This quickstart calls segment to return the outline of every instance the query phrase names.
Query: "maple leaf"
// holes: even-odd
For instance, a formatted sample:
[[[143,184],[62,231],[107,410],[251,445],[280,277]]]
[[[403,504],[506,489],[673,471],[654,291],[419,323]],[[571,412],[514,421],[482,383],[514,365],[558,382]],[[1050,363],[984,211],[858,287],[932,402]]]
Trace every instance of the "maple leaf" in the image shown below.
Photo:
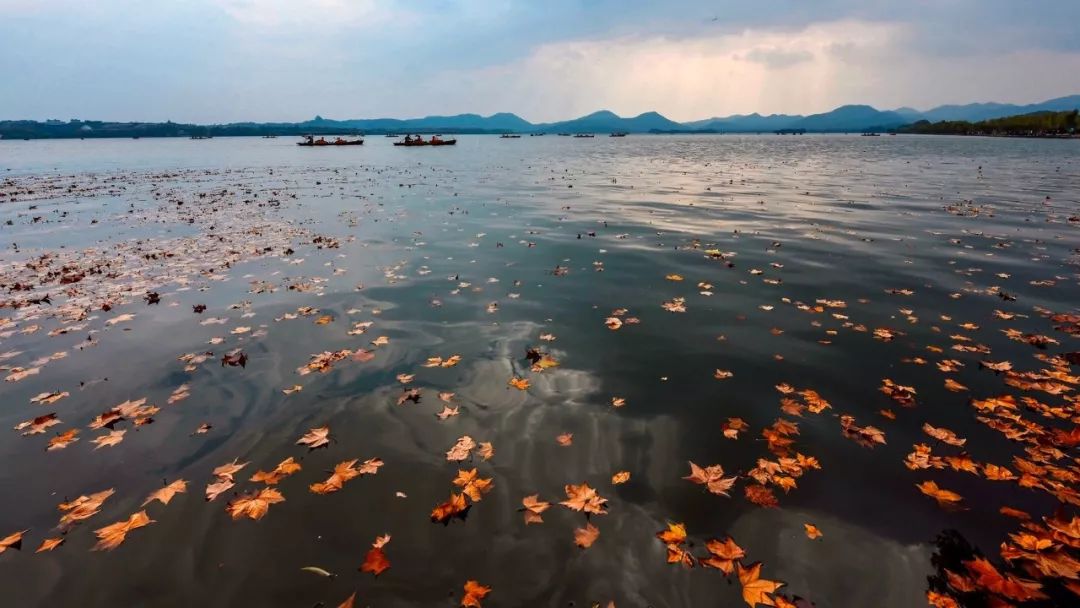
[[[433,510],[430,516],[432,522],[439,523],[448,524],[451,518],[456,517],[464,519],[470,507],[466,502],[464,494],[451,493],[449,500],[436,506]]]
[[[785,583],[760,579],[761,562],[756,562],[745,569],[741,564],[737,564],[738,577],[742,587],[742,595],[745,602],[752,608],[760,604],[772,606],[774,602],[770,596]]]
[[[490,491],[492,486],[492,478],[483,479],[478,477],[477,469],[473,467],[470,471],[458,470],[458,476],[453,480],[453,484],[462,488],[463,493],[475,502],[481,500],[482,495]]]
[[[579,485],[567,484],[564,489],[568,499],[559,503],[575,511],[581,511],[598,515],[607,513],[605,507],[608,500],[599,496],[595,489],[589,487],[587,483],[583,483]]]
[[[66,541],[63,537],[55,537],[51,538],[45,539],[35,553],[48,552],[53,550]]]
[[[159,501],[163,504],[167,505],[176,494],[186,492],[187,483],[184,479],[179,479],[159,489],[148,496],[142,505],[144,506],[155,500]]]
[[[329,445],[329,427],[326,426],[312,428],[295,443],[298,445],[306,445],[310,450]]]
[[[703,468],[690,461],[691,474],[683,478],[697,484],[706,485],[709,492],[718,495],[729,496],[728,491],[733,485],[737,477],[723,478],[724,472],[721,465],[713,465]]]
[[[285,501],[284,497],[276,489],[267,487],[256,492],[238,496],[228,503],[226,509],[234,521],[246,517],[253,520],[258,520],[265,516],[269,509],[270,505]]]
[[[205,495],[207,502],[215,500],[218,496],[232,488],[235,484],[231,478],[220,478],[206,486]]]
[[[493,446],[491,442],[482,442],[478,444],[477,453],[482,459],[486,461],[491,459],[494,455],[494,451]]]
[[[740,418],[729,418],[727,422],[723,423],[722,428],[723,435],[727,438],[732,439],[737,439],[740,431],[746,430],[750,427]]]
[[[20,550],[22,542],[23,536],[28,530],[25,530],[13,533],[1,539],[0,540],[0,555],[8,549]]]
[[[79,431],[78,429],[69,429],[69,430],[59,434],[49,440],[47,448],[48,451],[62,449],[74,442],[78,441],[77,435]]]
[[[960,495],[954,492],[940,488],[934,481],[926,481],[920,484],[915,484],[918,489],[924,494],[933,498],[941,505],[946,505],[959,503],[962,499]]]
[[[444,405],[442,410],[434,415],[440,420],[445,420],[450,417],[459,415],[459,407],[454,407],[452,408],[447,405]]]
[[[805,532],[807,537],[812,540],[819,538],[823,535],[817,527],[812,524],[804,523]]]
[[[397,398],[397,405],[401,406],[410,400],[414,403],[419,403],[422,395],[422,390],[419,388],[414,388],[410,389],[404,389],[402,394]]]
[[[99,540],[92,549],[93,551],[104,550],[110,550],[114,549],[124,542],[128,533],[135,529],[143,527],[155,521],[149,518],[146,511],[141,511],[130,516],[127,520],[123,520],[94,531]]]
[[[565,447],[572,445],[573,433],[564,433],[557,436],[556,439],[557,443],[562,446]]]
[[[612,485],[618,485],[623,484],[629,481],[631,476],[630,472],[626,471],[621,471],[616,473],[612,477]]]
[[[98,513],[106,500],[115,493],[115,489],[110,489],[88,495],[82,495],[72,501],[59,504],[58,509],[64,512],[59,523],[59,528],[65,528],[73,524],[84,520]]]
[[[1022,602],[1040,599],[1047,599],[1046,595],[1040,591],[1042,584],[1034,581],[1019,579],[1010,575],[1003,575],[988,561],[983,558],[977,558],[962,563],[972,575],[976,585],[1004,597]]]
[[[777,499],[771,490],[763,485],[755,484],[744,485],[744,493],[746,498],[751,502],[759,506],[770,508],[778,507]]]
[[[261,482],[270,485],[276,485],[280,480],[301,470],[301,465],[295,461],[293,457],[289,457],[276,466],[274,470],[267,472],[259,470],[249,480],[253,482]]]
[[[545,501],[541,501],[536,494],[524,497],[522,501],[523,508],[519,510],[524,512],[525,525],[544,523],[541,514],[550,507],[550,503]]]
[[[470,455],[472,450],[476,448],[476,442],[470,437],[466,435],[458,439],[454,446],[446,453],[447,460],[451,462],[457,462],[466,460]]]
[[[589,548],[596,540],[599,536],[600,533],[598,528],[587,522],[586,527],[582,528],[576,528],[574,531],[574,541],[577,546],[583,549]]]
[[[709,556],[700,560],[703,566],[719,569],[726,574],[731,574],[734,570],[734,565],[736,561],[741,559],[745,556],[745,552],[740,546],[735,543],[731,537],[727,537],[723,542],[717,539],[711,539],[706,542],[706,548],[709,553]]]
[[[966,443],[966,439],[958,438],[956,434],[952,431],[947,429],[934,427],[927,423],[924,423],[922,430],[928,435],[944,443],[958,447],[962,446]]]
[[[714,378],[721,380],[730,378],[735,375],[731,372],[726,370],[716,369],[714,373]]]
[[[946,378],[944,384],[945,388],[950,391],[955,392],[959,392],[968,391],[969,389],[965,386],[957,382],[951,378]]]
[[[363,572],[370,572],[376,577],[390,567],[390,563],[381,547],[373,547],[367,553],[359,570]]]
[[[952,596],[936,592],[931,590],[927,590],[927,601],[929,605],[938,608],[960,608],[960,606]]]
[[[232,479],[234,474],[250,463],[247,462],[243,463],[239,463],[237,458],[232,462],[218,467],[213,470],[212,473],[215,477],[228,479]]]
[[[460,605],[464,608],[481,608],[481,602],[491,591],[491,587],[484,586],[473,580],[468,580],[464,585],[464,596]]]
[[[121,430],[114,430],[104,435],[98,436],[91,442],[96,444],[95,450],[108,446],[114,446],[121,442],[124,436],[127,431],[125,429]]]
[[[687,531],[684,523],[669,523],[666,530],[656,533],[656,537],[666,544],[681,544],[687,540]]]
[[[348,598],[340,604],[337,608],[354,608],[355,601],[356,597],[356,592],[353,592]]]
[[[56,413],[52,413],[40,416],[27,421],[22,422],[13,427],[15,430],[20,431],[24,429],[29,429],[22,433],[25,436],[45,433],[45,430],[50,427],[61,423]]]
[[[529,380],[515,376],[508,381],[508,385],[523,391],[527,390],[530,386]]]
[[[330,476],[325,482],[315,483],[309,486],[310,491],[317,494],[328,494],[341,490],[345,482],[363,474],[376,474],[379,467],[383,464],[381,460],[371,459],[362,464],[360,468],[356,468],[357,458],[352,460],[344,461],[336,465]]]

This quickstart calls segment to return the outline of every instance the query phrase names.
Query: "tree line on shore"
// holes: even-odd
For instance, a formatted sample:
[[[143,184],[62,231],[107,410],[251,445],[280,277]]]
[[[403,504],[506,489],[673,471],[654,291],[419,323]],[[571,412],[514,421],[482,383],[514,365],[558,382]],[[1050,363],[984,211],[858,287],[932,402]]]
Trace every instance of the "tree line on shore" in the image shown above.
[[[1038,112],[975,122],[963,121],[942,121],[933,123],[923,120],[898,128],[896,132],[923,134],[984,135],[1029,137],[1063,137],[1076,136],[1080,133],[1078,121],[1078,110],[1053,112]]]

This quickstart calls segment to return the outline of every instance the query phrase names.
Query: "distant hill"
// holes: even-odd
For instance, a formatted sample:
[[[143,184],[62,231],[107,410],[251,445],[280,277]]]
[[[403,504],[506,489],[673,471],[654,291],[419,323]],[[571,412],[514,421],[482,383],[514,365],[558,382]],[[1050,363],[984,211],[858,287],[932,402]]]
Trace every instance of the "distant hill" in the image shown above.
[[[1044,111],[1066,111],[1080,108],[1080,94],[1052,99],[1038,103],[1023,105],[992,103],[977,103],[962,105],[942,105],[921,113],[918,118],[932,122],[943,121],[979,121]]]
[[[291,123],[260,123],[248,122],[212,125],[199,125],[168,122],[154,123],[111,122],[74,120],[68,121],[0,121],[0,137],[11,139],[102,137],[183,137],[193,135],[217,136],[381,133],[466,133],[491,134],[511,132],[586,133],[712,132],[733,133],[769,132],[790,129],[800,129],[809,132],[841,132],[886,131],[918,122],[964,121],[973,122],[1040,112],[1063,112],[1080,108],[1080,94],[1027,105],[992,103],[940,106],[924,111],[904,107],[893,110],[879,110],[867,105],[843,105],[831,111],[807,116],[782,114],[762,115],[757,113],[710,118],[682,123],[675,122],[656,112],[648,112],[632,117],[622,117],[606,109],[571,120],[534,124],[512,113],[498,113],[488,116],[465,114],[405,119],[385,118],[334,120],[319,116],[307,121]]]
[[[337,127],[370,131],[420,131],[443,130],[451,132],[498,132],[531,130],[533,125],[513,113],[498,113],[487,117],[476,114],[464,114],[448,116],[433,116],[411,119],[396,119],[388,118],[368,119],[328,120],[320,117],[299,124],[317,127]]]
[[[713,118],[684,124],[696,129],[713,130],[720,132],[766,132],[788,128],[803,116],[776,114],[764,116],[757,113],[752,114]]]
[[[818,132],[883,131],[912,122],[897,112],[881,111],[866,105],[844,105],[829,112],[807,116],[793,123],[790,128],[797,128]]]
[[[590,133],[597,132],[601,133],[622,132],[640,133],[652,131],[684,130],[686,126],[670,120],[656,112],[647,112],[634,117],[624,118],[617,115],[610,111],[603,110],[579,118],[567,121],[534,125],[532,130],[556,133],[562,132],[583,133]]]

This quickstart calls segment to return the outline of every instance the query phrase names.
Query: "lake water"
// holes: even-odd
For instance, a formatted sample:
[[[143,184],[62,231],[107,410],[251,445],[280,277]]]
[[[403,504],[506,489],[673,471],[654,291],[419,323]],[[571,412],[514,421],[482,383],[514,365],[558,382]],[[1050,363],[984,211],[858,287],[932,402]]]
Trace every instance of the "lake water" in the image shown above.
[[[515,139],[462,135],[455,147],[404,150],[373,136],[362,147],[301,149],[291,139],[0,141],[1,355],[0,461],[0,537],[26,529],[21,550],[0,553],[4,606],[336,606],[356,591],[358,607],[458,606],[468,579],[492,587],[484,606],[742,606],[739,580],[714,569],[667,564],[668,549],[655,535],[672,522],[686,523],[690,553],[703,558],[707,539],[731,537],[789,599],[820,607],[926,606],[926,593],[979,551],[1004,570],[998,546],[1023,523],[998,511],[1004,505],[1041,518],[1075,514],[1076,448],[1050,433],[1077,423],[1076,382],[1063,355],[1080,347],[1054,313],[1077,314],[1080,297],[1080,145],[1074,141],[898,136],[642,136],[584,139],[550,136]],[[231,519],[225,505],[262,485],[248,479],[290,457],[303,468],[275,485],[285,499],[258,521]],[[1037,436],[1008,439],[971,400],[1024,395],[1059,410],[1046,416],[1023,406],[1011,411]],[[458,470],[475,468],[494,485],[462,518],[434,524],[428,515],[454,491]],[[587,519],[601,534],[587,550],[573,543],[587,517],[562,506],[565,485],[585,482],[607,500],[607,513]],[[763,480],[780,504],[763,508],[745,496],[767,463],[799,453],[821,464]],[[308,491],[341,461],[381,458],[385,465],[326,496]],[[58,503],[112,488],[99,512],[60,535]],[[154,523],[131,531],[116,550],[92,552],[96,530],[144,509]],[[1059,471],[1038,486],[985,478],[986,463],[1020,473],[1015,456]],[[726,497],[687,480],[690,461],[738,477]],[[904,463],[916,444],[929,444],[935,457],[970,458],[976,465],[910,470]],[[235,485],[210,503],[203,497],[216,467],[235,460],[251,463],[235,474]],[[1069,605],[1065,579],[1023,570],[1022,559],[1009,572],[1042,579],[1045,605]],[[463,436],[492,444],[494,456],[449,463],[446,452]],[[104,429],[87,428],[95,417],[130,399],[161,409],[132,414]],[[816,413],[783,403],[785,386],[815,391],[832,406]],[[391,566],[377,577],[358,569],[377,536]],[[553,504],[539,524],[525,525],[521,499],[534,494]],[[964,497],[947,509],[915,487],[929,480]],[[314,354],[350,350],[325,372],[299,373]],[[330,446],[310,451],[296,442],[310,428],[329,426]],[[912,408],[880,390],[885,379],[916,389]],[[32,436],[12,427],[51,412],[61,421]],[[180,478],[187,492],[142,506],[148,494]],[[931,438],[923,423],[955,432],[963,447]],[[775,436],[778,418],[798,424],[790,446]],[[50,438],[77,428],[79,441],[46,451]],[[980,367],[979,361],[1010,362],[1020,378]],[[530,347],[559,364],[531,370]],[[429,357],[461,356],[455,366],[423,367]],[[731,417],[747,423],[734,440],[722,432]],[[126,431],[115,446],[92,443],[111,431]],[[237,348],[247,357],[242,367],[220,362]],[[33,553],[46,538],[65,539],[54,551]],[[444,391],[459,414],[440,420]],[[337,574],[331,579],[302,569],[309,565]],[[824,536],[807,538],[807,522]]]

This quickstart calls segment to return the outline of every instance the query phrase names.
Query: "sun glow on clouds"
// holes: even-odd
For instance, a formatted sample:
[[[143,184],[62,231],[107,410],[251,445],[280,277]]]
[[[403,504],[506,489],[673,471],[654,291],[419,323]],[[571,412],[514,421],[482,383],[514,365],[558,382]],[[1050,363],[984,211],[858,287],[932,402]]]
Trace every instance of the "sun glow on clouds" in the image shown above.
[[[858,99],[860,90],[874,88],[877,77],[869,70],[862,70],[858,64],[890,53],[906,34],[901,25],[847,21],[812,25],[800,30],[744,31],[719,35],[684,38],[653,37],[561,42],[540,46],[523,60],[469,72],[448,73],[441,78],[447,85],[456,82],[465,99],[484,99],[490,107],[512,108],[535,120],[559,119],[603,108],[629,115],[656,109],[676,120],[704,118],[722,110],[780,112],[809,107],[826,108],[837,99]]]

